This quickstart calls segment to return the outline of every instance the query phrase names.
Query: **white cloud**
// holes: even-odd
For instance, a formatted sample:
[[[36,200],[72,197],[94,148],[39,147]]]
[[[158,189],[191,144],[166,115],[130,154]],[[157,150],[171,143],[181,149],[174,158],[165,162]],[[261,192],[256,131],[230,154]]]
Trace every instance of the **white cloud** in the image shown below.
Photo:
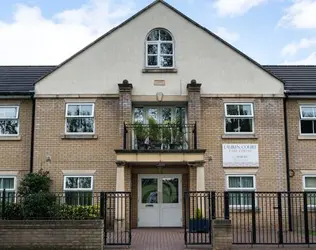
[[[307,49],[316,46],[316,38],[306,39],[308,38],[304,38],[299,41],[300,42],[295,43],[295,42],[288,44],[283,48],[281,52],[283,56],[291,56],[295,55],[298,51],[302,49]]]
[[[78,51],[114,26],[120,23],[121,21],[134,12],[132,2],[127,0],[121,4],[115,4],[115,0],[89,0],[87,4],[83,5],[79,9],[66,10],[56,14],[50,19],[43,17],[40,8],[20,4],[16,6],[13,16],[13,22],[0,21],[0,65],[6,65],[27,64],[32,65],[39,64],[58,64]]]
[[[281,64],[288,65],[316,65],[316,52],[311,53],[307,58],[306,56],[306,58],[294,61],[285,61]]]
[[[278,26],[286,26],[304,29],[312,29],[316,28],[316,1],[314,0],[293,0],[293,4],[288,8],[285,11],[285,13],[279,22]]]
[[[217,35],[228,42],[232,43],[238,41],[240,38],[239,34],[235,32],[228,31],[226,28],[222,27],[218,27],[216,31],[215,32],[216,36]]]
[[[217,11],[220,16],[229,16],[231,17],[238,16],[242,15],[247,12],[251,9],[264,3],[268,1],[269,0],[215,0],[215,2],[213,6]]]

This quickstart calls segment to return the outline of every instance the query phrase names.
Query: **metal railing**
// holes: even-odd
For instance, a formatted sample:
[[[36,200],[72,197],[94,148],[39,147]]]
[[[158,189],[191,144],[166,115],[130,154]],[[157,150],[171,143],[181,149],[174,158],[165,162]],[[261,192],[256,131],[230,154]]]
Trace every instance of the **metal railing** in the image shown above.
[[[123,130],[123,149],[146,150],[180,150],[197,149],[197,124],[172,124],[174,123],[166,124],[128,124],[124,123]]]
[[[239,192],[189,192],[185,193],[185,244],[211,244],[211,238],[212,230],[206,231],[201,229],[195,232],[192,229],[192,224],[195,219],[195,225],[200,226],[204,223],[203,219],[209,220],[208,226],[211,228],[212,220],[217,219],[227,219],[231,220],[232,226],[233,244],[282,244],[316,244],[316,192]],[[199,223],[197,218],[202,218]]]

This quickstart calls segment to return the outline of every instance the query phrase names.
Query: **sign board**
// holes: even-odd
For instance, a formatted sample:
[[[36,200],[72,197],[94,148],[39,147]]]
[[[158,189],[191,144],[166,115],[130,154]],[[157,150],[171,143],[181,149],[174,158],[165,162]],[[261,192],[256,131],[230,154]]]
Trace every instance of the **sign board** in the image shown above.
[[[259,166],[258,145],[259,144],[222,144],[223,166],[224,167],[257,167]]]

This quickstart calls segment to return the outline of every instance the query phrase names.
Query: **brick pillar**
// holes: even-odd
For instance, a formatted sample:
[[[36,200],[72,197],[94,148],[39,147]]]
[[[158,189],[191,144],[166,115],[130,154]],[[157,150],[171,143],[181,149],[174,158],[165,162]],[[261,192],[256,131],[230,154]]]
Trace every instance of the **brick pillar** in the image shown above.
[[[124,194],[119,194],[119,193],[115,195],[115,222],[114,226],[116,232],[121,232],[125,230],[125,220],[126,210],[127,208],[125,207],[126,203],[126,199]],[[125,192],[125,167],[124,163],[120,162],[117,162],[116,187],[116,192]]]
[[[199,135],[201,135],[200,130],[201,132],[201,92],[200,94],[202,84],[196,82],[196,80],[192,80],[191,83],[187,84],[188,98],[188,120],[189,124],[194,124],[196,121],[197,125],[197,135],[198,133],[197,140],[197,145],[199,149]]]
[[[132,119],[132,93],[133,85],[126,80],[122,80],[124,81],[118,85],[119,89],[119,102],[120,122],[120,132],[122,140],[122,149],[123,147],[123,139],[124,133],[123,126],[124,122],[127,124],[131,123]],[[127,148],[129,145],[128,146],[129,141],[129,137],[127,135]]]
[[[231,250],[232,248],[232,225],[230,220],[218,219],[212,221],[212,240],[213,250]]]

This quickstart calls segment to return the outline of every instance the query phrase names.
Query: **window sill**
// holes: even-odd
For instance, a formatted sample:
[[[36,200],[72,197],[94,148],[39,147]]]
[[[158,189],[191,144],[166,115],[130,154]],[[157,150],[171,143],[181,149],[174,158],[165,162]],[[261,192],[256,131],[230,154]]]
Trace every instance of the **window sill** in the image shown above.
[[[142,73],[177,73],[178,71],[177,69],[173,68],[164,68],[166,69],[162,68],[144,68],[142,71]]]
[[[299,135],[298,138],[300,140],[316,140],[316,135]]]
[[[0,141],[20,141],[21,140],[21,136],[0,136]]]
[[[234,134],[224,134],[223,136],[222,134],[222,139],[259,139],[257,138],[259,137],[254,134],[242,134],[238,135]]]
[[[77,135],[64,134],[60,136],[62,137],[60,138],[65,139],[80,139],[78,140],[85,139],[96,139],[99,137],[96,135],[83,135],[85,134]]]

